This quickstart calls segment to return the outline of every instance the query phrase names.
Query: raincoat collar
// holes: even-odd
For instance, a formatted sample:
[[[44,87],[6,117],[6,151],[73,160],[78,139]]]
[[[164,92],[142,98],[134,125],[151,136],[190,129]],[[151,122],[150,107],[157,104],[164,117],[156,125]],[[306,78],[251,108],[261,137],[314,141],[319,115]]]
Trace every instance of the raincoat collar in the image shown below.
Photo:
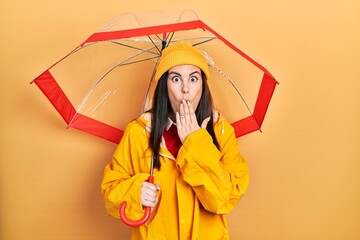
[[[174,123],[169,117],[165,128],[167,131],[168,131],[172,125],[175,125],[176,127],[176,123]]]

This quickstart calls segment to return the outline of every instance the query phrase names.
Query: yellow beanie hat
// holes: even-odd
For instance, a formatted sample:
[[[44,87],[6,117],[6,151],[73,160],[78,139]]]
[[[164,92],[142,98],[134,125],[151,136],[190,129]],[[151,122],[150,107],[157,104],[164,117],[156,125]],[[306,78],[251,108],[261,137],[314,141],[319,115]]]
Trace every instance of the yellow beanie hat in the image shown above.
[[[177,42],[165,48],[162,52],[157,68],[154,78],[157,82],[161,76],[171,68],[180,65],[193,65],[201,69],[205,74],[207,79],[209,79],[209,70],[207,61],[199,49],[196,48],[186,42]]]

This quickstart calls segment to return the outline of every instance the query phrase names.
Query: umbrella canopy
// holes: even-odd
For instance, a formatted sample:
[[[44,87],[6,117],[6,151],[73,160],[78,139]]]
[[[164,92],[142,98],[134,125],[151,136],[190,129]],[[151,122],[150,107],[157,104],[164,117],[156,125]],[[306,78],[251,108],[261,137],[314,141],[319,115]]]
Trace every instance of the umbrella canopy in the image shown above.
[[[191,10],[167,11],[123,14],[108,22],[72,51],[45,71],[38,77],[31,82],[37,85],[64,119],[68,126],[84,131],[116,143],[120,141],[126,124],[150,108],[152,96],[156,84],[153,78],[161,50],[173,42],[186,41],[199,48],[207,59],[210,67],[210,77],[208,83],[213,96],[216,109],[222,113],[232,124],[238,137],[260,129],[277,82],[273,76],[262,66],[207,25]]]

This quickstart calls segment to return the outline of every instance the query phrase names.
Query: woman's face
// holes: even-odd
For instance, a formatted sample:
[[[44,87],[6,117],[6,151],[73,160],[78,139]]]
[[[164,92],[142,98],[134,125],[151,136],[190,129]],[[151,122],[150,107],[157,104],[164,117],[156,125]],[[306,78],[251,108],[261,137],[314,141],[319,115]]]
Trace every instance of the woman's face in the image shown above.
[[[174,113],[179,112],[180,106],[182,100],[189,101],[192,105],[193,109],[196,110],[200,100],[202,93],[202,81],[203,81],[200,68],[192,65],[180,65],[172,68],[168,70],[168,74],[167,85],[170,102],[172,108]]]

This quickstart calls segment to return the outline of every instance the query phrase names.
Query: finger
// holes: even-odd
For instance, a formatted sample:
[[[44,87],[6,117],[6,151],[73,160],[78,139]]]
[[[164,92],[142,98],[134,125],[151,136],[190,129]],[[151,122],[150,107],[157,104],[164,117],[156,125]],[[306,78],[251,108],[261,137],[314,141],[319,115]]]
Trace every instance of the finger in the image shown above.
[[[155,201],[156,199],[156,195],[155,197],[149,196],[143,196],[143,201],[142,202],[146,204],[153,203],[157,202]]]
[[[181,119],[179,112],[176,112],[176,122],[177,128],[180,128],[181,126],[181,121],[180,117]]]
[[[155,195],[157,191],[160,191],[160,186],[159,184],[155,184],[147,182],[144,182],[143,185],[143,191],[147,193],[149,192],[153,192]]]
[[[201,128],[206,128],[209,122],[211,117],[210,116],[205,119],[203,121],[201,125]]]
[[[183,105],[182,103],[184,110],[184,116],[185,120],[189,122],[190,120],[190,113],[189,106],[189,102],[186,102],[184,99],[183,101]]]
[[[145,198],[143,198],[141,202],[142,205],[146,207],[150,207],[153,208],[156,204],[156,200],[153,200],[151,201]]]
[[[195,112],[191,103],[188,101],[187,104],[189,111],[189,116],[191,123],[197,122]]]
[[[141,196],[141,201],[142,205],[152,207],[154,207],[156,202],[157,196],[156,192],[154,195],[151,193],[142,193]]]
[[[145,197],[145,200],[152,202],[154,202],[156,198],[156,196],[157,196],[155,192],[150,192],[146,194],[145,193],[144,199]]]
[[[180,117],[180,121],[183,123],[185,121],[185,117],[186,113],[185,112],[185,108],[184,103],[181,103],[180,106],[180,113],[179,111]]]
[[[144,190],[149,191],[156,191],[156,187],[157,188],[155,184],[145,181],[143,184],[143,186]]]
[[[147,199],[154,198],[156,195],[156,191],[148,190],[149,191],[145,191],[145,196]]]

